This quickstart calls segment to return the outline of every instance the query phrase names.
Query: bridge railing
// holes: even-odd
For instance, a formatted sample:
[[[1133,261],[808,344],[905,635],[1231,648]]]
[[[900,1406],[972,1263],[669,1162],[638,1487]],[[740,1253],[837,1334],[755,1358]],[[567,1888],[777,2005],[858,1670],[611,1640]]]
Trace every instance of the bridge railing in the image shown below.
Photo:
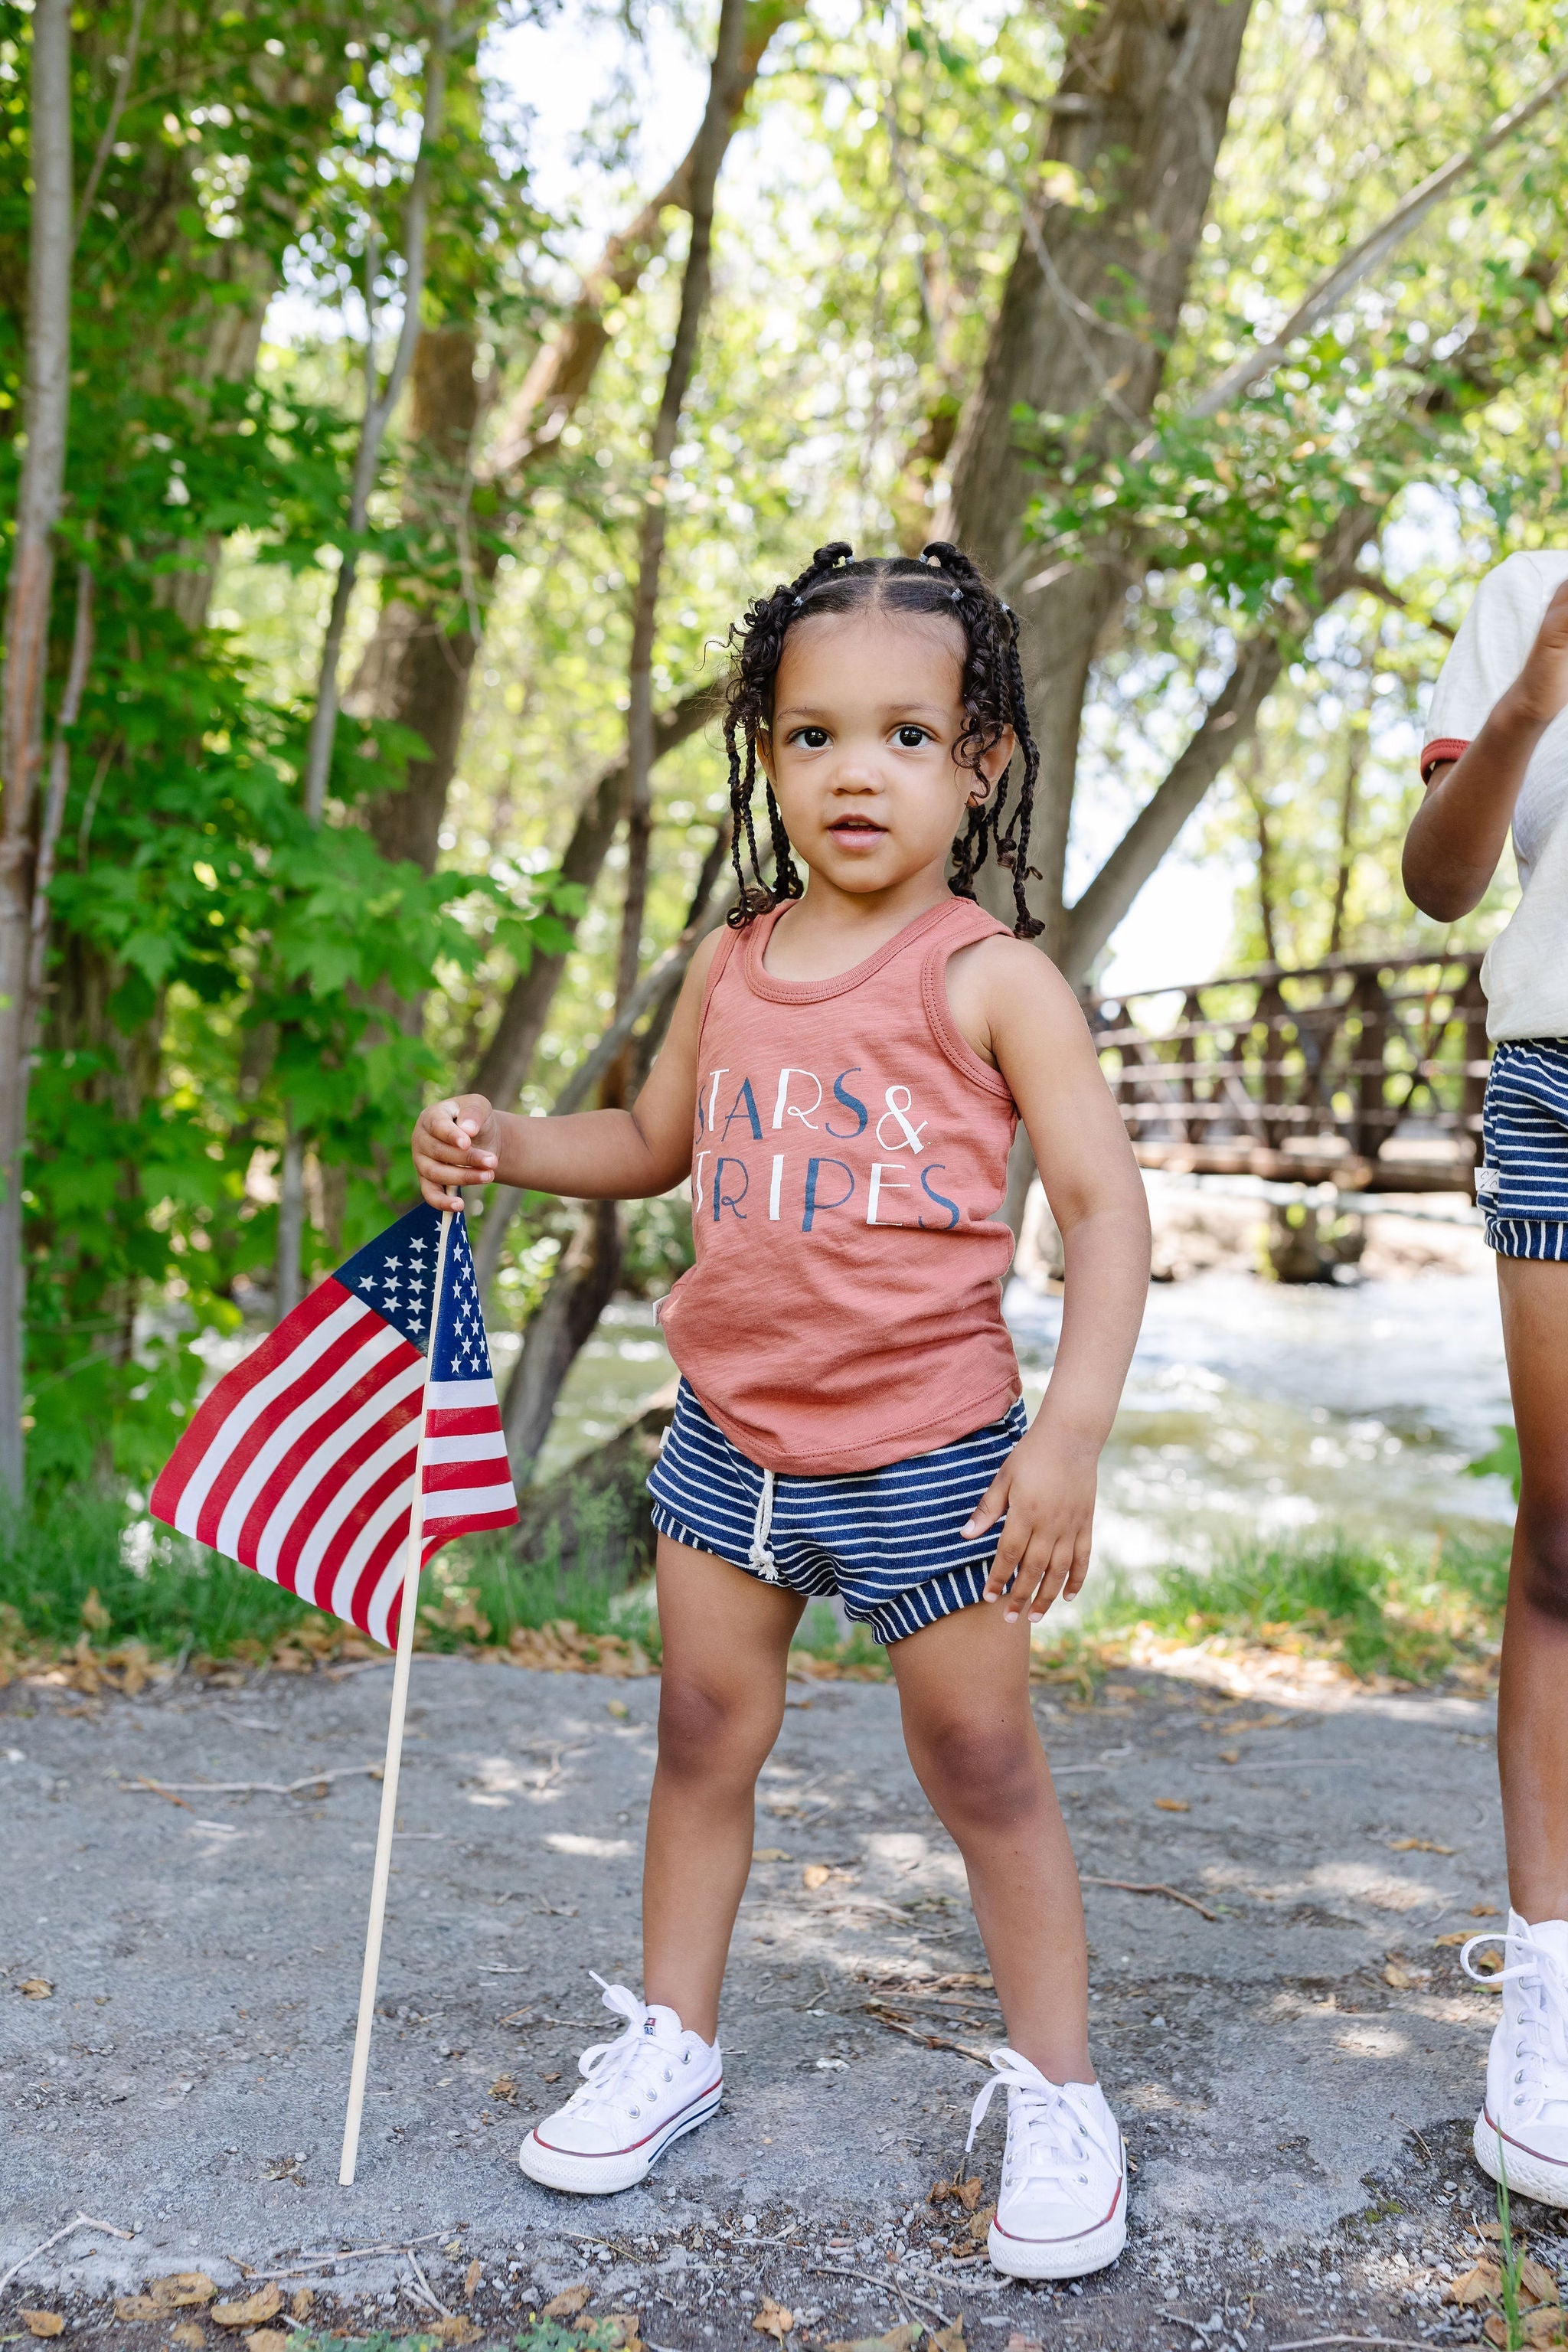
[[[1132,1139],[1145,1160],[1236,1165],[1237,1152],[1286,1160],[1350,1154],[1364,1163],[1388,1162],[1414,1140],[1463,1170],[1477,1159],[1489,1049],[1479,953],[1378,958],[1336,957],[1310,968],[1268,967],[1179,988],[1085,1000],[1101,1058]]]

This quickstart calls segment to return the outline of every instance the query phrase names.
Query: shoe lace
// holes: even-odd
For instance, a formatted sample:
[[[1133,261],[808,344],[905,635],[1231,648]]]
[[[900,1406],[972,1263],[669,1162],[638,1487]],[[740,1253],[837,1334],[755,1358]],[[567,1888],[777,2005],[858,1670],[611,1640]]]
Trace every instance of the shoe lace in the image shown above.
[[[1030,2182],[1055,2184],[1073,2198],[1089,2182],[1085,2167],[1096,2154],[1114,2169],[1120,2169],[1120,2147],[1106,2134],[1103,2109],[1098,2116],[1089,2103],[1087,2086],[1053,2084],[1035,2065],[1007,2047],[989,2053],[994,2071],[973,2102],[965,2153],[971,2148],[994,2094],[1001,2087],[1009,2092],[1009,2126],[1016,2136],[1013,2146]]]
[[[1562,2074],[1568,2069],[1568,1983],[1556,1955],[1528,1936],[1496,1929],[1472,1937],[1460,1951],[1461,1969],[1475,1981],[1496,1987],[1515,1982],[1522,1998],[1513,2038],[1513,2105],[1521,2106],[1548,2097],[1562,2098]],[[1499,1970],[1483,1971],[1471,1965],[1471,1955],[1480,1945],[1501,1943],[1506,1965]],[[1557,2082],[1550,2080],[1549,2069],[1557,2069]]]
[[[566,2104],[576,2114],[606,2114],[623,2110],[637,2117],[642,2110],[632,2100],[656,2101],[662,2084],[674,2079],[667,2050],[645,2032],[649,2011],[626,1986],[608,1984],[596,1971],[589,1971],[602,1987],[603,2005],[626,2021],[626,2030],[613,2041],[590,2046],[580,2056],[577,2066],[586,2081]]]

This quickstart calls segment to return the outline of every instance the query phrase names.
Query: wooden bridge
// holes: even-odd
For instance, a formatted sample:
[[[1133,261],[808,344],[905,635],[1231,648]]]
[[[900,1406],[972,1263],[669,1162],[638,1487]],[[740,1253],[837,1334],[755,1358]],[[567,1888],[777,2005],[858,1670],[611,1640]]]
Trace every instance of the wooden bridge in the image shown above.
[[[1242,1174],[1381,1192],[1472,1189],[1489,1049],[1478,952],[1439,957],[1333,958],[1304,970],[1270,966],[1189,986],[1085,1001],[1105,1068],[1142,1166],[1204,1174]]]

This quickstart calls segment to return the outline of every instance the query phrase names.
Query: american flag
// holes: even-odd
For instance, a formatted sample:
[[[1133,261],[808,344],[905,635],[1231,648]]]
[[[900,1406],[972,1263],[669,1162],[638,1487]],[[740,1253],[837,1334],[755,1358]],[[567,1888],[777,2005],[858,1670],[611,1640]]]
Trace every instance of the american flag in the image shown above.
[[[288,1316],[205,1400],[153,1489],[152,1516],[297,1593],[391,1647],[395,1642],[423,1417],[423,1564],[455,1537],[512,1524],[518,1517],[464,1216],[453,1215],[439,1301],[435,1296],[442,1214],[423,1203],[353,1256]]]

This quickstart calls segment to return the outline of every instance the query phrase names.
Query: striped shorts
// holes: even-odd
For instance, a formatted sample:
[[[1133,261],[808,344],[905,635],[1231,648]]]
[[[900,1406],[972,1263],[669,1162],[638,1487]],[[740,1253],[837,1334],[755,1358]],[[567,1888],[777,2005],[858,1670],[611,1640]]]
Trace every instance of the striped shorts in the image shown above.
[[[868,1626],[878,1643],[887,1645],[981,1600],[1005,1517],[980,1537],[963,1541],[958,1531],[1028,1425],[1021,1400],[1000,1420],[936,1450],[872,1470],[838,1475],[776,1475],[750,1462],[714,1423],[683,1378],[673,1420],[648,1482],[655,1529],[679,1543],[709,1553],[804,1597],[841,1597],[847,1618]]]
[[[1488,1079],[1483,1113],[1484,1164],[1477,1172],[1477,1197],[1485,1213],[1489,1245],[1500,1255],[1530,1259],[1568,1258],[1568,1039],[1504,1041],[1497,1046]]]

